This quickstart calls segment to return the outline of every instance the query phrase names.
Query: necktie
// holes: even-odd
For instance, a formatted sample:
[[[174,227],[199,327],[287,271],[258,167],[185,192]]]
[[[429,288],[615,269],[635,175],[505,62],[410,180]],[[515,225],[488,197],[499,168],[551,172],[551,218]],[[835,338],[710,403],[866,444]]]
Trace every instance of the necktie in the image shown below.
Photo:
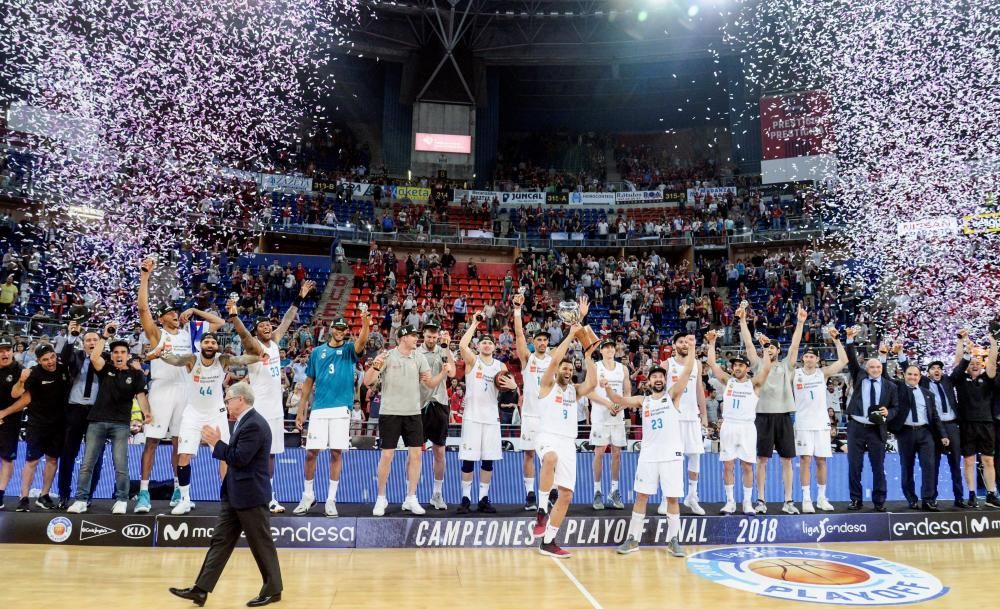
[[[913,389],[914,397],[912,398],[910,412],[912,419],[912,423],[917,424],[919,423],[917,406],[916,405],[916,395],[919,391],[919,388],[915,387]]]
[[[875,379],[870,379],[870,394],[869,409],[873,408],[877,406],[877,401],[875,385]]]
[[[941,383],[937,382],[935,383],[940,399],[941,403],[942,413],[948,413],[949,411],[948,403],[945,392]]]
[[[95,376],[95,371],[88,357],[85,362],[86,370],[86,376],[84,392],[84,398],[90,399],[91,395]]]

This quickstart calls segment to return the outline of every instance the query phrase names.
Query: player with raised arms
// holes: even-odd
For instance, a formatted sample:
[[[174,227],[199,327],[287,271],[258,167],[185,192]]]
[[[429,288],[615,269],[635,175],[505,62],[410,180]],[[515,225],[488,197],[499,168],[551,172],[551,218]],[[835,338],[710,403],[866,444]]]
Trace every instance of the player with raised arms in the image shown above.
[[[542,377],[553,360],[548,350],[550,338],[549,333],[541,329],[535,332],[532,341],[534,352],[529,351],[523,325],[522,312],[525,297],[521,294],[516,294],[513,299],[514,326],[517,354],[521,364],[523,391],[523,399],[521,409],[521,427],[520,436],[523,455],[523,480],[526,494],[525,511],[536,511],[538,506],[535,488],[535,441],[540,428],[540,418],[538,393]]]

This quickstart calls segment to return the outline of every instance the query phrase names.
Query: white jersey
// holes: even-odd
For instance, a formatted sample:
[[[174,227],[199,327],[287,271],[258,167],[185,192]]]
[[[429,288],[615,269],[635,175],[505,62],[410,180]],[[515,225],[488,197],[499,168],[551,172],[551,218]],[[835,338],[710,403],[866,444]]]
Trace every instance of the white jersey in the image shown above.
[[[534,353],[530,354],[525,367],[522,371],[523,391],[522,417],[540,417],[538,393],[542,378],[552,361],[551,356],[547,351],[545,357],[540,358]]]
[[[503,369],[503,363],[495,359],[488,365],[477,356],[475,364],[466,373],[466,395],[464,401],[463,421],[491,424],[499,424],[498,391],[494,383],[497,375]]]
[[[730,378],[726,385],[723,401],[723,419],[750,422],[755,422],[758,397],[754,390],[753,382],[749,379],[739,383],[735,378]]]
[[[680,411],[680,420],[693,421],[700,421],[701,417],[698,405],[697,384],[701,374],[701,363],[696,360],[684,391],[679,399]],[[679,379],[685,367],[684,363],[680,363],[672,356],[666,363],[667,375],[666,386],[668,392]]]
[[[798,368],[794,374],[795,419],[794,428],[800,430],[829,430],[830,424],[826,401],[827,392],[825,375],[822,370],[818,368],[811,374],[806,373],[804,369]]]
[[[540,398],[539,407],[541,414],[541,433],[576,439],[578,432],[578,402],[574,384],[568,384],[564,390],[556,383],[545,398]]]
[[[279,345],[274,341],[270,341],[268,345],[261,342],[263,352],[258,362],[248,364],[248,378],[255,395],[255,408],[267,419],[283,417],[280,354]]]
[[[224,401],[223,383],[225,376],[225,370],[220,361],[221,354],[217,354],[210,365],[204,365],[202,356],[198,356],[196,361],[188,375],[193,383],[189,396],[188,404],[201,416],[205,418],[227,412]],[[183,371],[188,372],[183,368],[179,368]]]
[[[683,459],[684,446],[680,428],[680,413],[674,406],[668,393],[664,392],[661,398],[655,399],[651,396],[646,396],[642,404],[642,442],[638,463],[670,461]]]
[[[617,395],[623,395],[626,371],[623,364],[614,361],[612,369],[608,371],[603,361],[597,363],[598,383],[594,390],[597,396],[607,399],[607,392],[600,384],[600,380],[606,378],[609,385]],[[610,411],[604,405],[592,402],[592,425],[624,424],[624,411],[619,411],[616,415],[612,416]]]
[[[154,349],[163,348],[162,353],[178,356],[185,356],[193,353],[193,343],[189,325],[183,323],[176,334],[171,334],[165,328],[160,328],[160,339]],[[151,381],[166,384],[172,384],[183,385],[188,379],[186,368],[169,365],[158,358],[153,360],[150,365]]]

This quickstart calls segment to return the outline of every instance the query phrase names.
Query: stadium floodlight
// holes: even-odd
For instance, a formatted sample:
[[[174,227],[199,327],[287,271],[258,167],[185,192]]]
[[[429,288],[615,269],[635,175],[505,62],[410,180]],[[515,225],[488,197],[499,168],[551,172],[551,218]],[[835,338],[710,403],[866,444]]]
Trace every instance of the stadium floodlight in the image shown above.
[[[687,12],[688,16],[692,18],[696,16],[699,12],[700,8],[697,4],[693,4],[688,8]]]

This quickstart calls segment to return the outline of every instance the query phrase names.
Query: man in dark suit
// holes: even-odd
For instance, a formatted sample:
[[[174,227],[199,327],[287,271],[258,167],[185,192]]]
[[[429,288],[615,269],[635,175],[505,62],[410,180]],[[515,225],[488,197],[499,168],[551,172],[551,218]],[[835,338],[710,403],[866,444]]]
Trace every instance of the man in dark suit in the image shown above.
[[[848,328],[846,346],[853,387],[853,392],[847,409],[848,419],[848,443],[849,479],[851,502],[848,509],[854,511],[862,509],[863,490],[861,481],[864,453],[868,453],[873,479],[872,499],[877,512],[884,512],[887,487],[884,465],[886,430],[885,421],[895,418],[897,410],[897,387],[885,373],[885,368],[879,359],[868,359],[863,370],[860,366],[854,341],[858,328]]]
[[[258,596],[247,603],[248,607],[257,607],[280,601],[283,587],[276,549],[270,531],[270,515],[268,504],[271,498],[271,489],[269,473],[269,455],[271,444],[270,428],[263,416],[253,410],[254,395],[249,385],[243,382],[232,385],[227,391],[225,401],[228,411],[236,420],[230,443],[221,442],[219,429],[207,426],[202,429],[202,438],[212,449],[213,457],[228,464],[228,471],[221,488],[221,507],[209,550],[194,586],[186,589],[169,588],[171,593],[203,607],[209,593],[213,590],[242,533],[246,535],[248,545],[262,575],[263,586]]]
[[[918,366],[910,364],[905,370],[903,382],[897,381],[899,407],[895,417],[888,422],[888,426],[897,438],[901,467],[901,480],[903,492],[909,503],[910,509],[918,509],[918,503],[913,476],[915,457],[919,456],[922,478],[919,509],[934,512],[940,511],[935,501],[937,481],[934,459],[936,446],[939,439],[946,448],[951,443],[936,410],[934,395],[920,384],[922,374]]]

